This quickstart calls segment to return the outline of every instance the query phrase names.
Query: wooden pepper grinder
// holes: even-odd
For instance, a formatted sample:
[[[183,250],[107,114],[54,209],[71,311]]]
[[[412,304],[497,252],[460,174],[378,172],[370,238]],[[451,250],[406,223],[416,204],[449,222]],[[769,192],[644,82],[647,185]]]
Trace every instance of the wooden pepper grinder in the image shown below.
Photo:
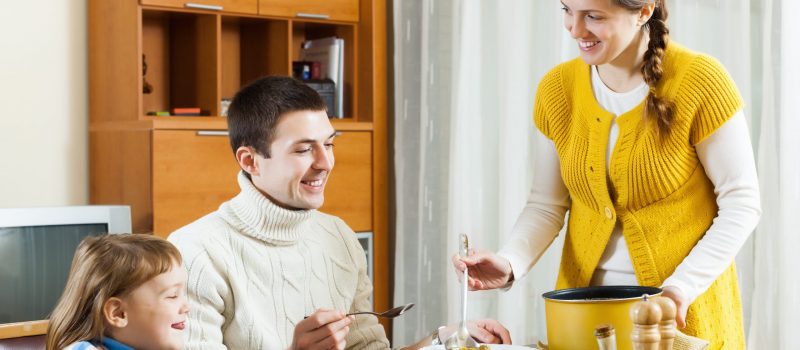
[[[644,295],[642,300],[634,304],[631,309],[630,314],[634,327],[631,336],[634,350],[659,350],[660,334],[658,327],[662,317],[662,312],[659,304],[650,300],[647,295]]]
[[[677,331],[677,325],[676,321],[677,307],[673,300],[667,297],[656,297],[653,301],[659,304],[662,312],[662,316],[659,325],[659,330],[661,339],[660,342],[659,350],[672,350]]]

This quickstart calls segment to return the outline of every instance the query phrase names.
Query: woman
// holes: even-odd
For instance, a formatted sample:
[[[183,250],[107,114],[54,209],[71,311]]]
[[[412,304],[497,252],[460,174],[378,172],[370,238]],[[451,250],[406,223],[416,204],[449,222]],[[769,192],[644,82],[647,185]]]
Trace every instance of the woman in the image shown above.
[[[528,272],[559,232],[568,209],[569,219],[557,285],[557,289],[598,285],[637,285],[660,286],[679,308],[678,324],[686,333],[712,341],[712,348],[744,349],[740,298],[733,259],[760,218],[758,182],[740,95],[726,70],[715,59],[686,49],[668,40],[667,8],[664,0],[562,0],[565,27],[579,45],[580,57],[553,68],[540,82],[535,102],[534,118],[540,140],[535,159],[537,171],[528,202],[513,228],[511,238],[498,253],[477,251],[465,258],[452,257],[457,273],[470,266],[469,285],[474,291],[506,287]]]

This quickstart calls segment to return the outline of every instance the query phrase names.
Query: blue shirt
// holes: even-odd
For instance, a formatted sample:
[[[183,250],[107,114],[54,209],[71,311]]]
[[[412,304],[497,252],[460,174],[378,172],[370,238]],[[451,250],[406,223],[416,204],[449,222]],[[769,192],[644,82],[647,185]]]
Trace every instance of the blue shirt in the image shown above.
[[[129,346],[115,340],[109,337],[102,337],[102,345],[105,349],[110,350],[136,350]],[[94,345],[88,341],[82,341],[73,344],[68,348],[72,350],[80,350],[95,349]]]

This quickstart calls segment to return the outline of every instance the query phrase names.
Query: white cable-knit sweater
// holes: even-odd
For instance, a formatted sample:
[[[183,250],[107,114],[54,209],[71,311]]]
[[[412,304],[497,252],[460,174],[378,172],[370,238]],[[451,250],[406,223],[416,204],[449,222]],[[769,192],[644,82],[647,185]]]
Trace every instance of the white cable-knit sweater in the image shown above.
[[[261,193],[242,173],[238,175],[241,193],[221,206],[218,210],[174,232],[169,238],[181,251],[188,274],[188,295],[191,309],[187,320],[186,349],[285,349],[291,345],[295,326],[306,316],[321,308],[330,308],[349,312],[370,310],[371,282],[367,275],[365,255],[353,232],[341,219],[315,211],[292,211],[277,206]],[[389,349],[389,343],[382,327],[374,316],[357,316],[346,339],[348,349]]]

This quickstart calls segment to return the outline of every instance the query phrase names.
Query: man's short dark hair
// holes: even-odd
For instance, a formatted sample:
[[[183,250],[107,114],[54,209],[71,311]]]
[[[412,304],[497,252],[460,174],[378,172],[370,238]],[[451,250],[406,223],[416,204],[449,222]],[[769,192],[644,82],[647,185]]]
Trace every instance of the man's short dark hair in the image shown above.
[[[239,147],[253,147],[262,157],[270,158],[270,146],[275,136],[275,129],[281,116],[286,113],[303,110],[318,111],[326,111],[327,105],[316,91],[297,79],[285,76],[267,76],[254,81],[241,89],[234,97],[228,109],[228,121],[229,139],[234,155]]]

